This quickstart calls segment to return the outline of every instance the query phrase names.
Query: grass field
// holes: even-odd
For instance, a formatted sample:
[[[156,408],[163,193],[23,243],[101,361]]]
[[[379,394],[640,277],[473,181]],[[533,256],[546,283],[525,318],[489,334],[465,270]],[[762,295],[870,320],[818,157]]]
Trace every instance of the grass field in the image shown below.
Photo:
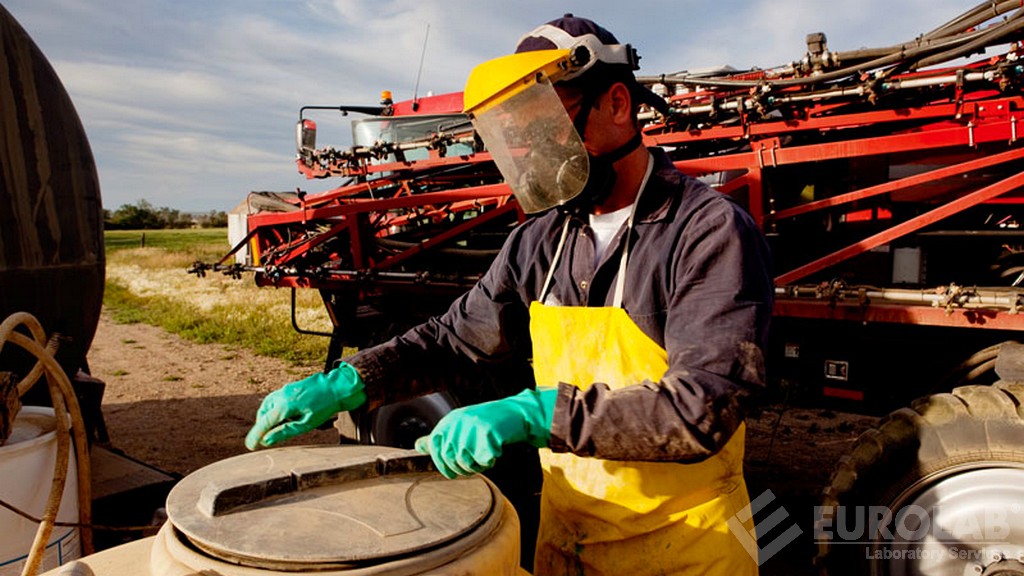
[[[146,247],[162,249],[166,251],[190,255],[197,259],[218,259],[229,250],[226,227],[207,229],[145,230],[111,230],[104,233],[107,256],[121,250]]]
[[[297,364],[313,364],[324,361],[328,338],[297,333],[291,326],[290,289],[257,288],[250,272],[238,280],[213,272],[202,278],[186,272],[195,260],[215,262],[230,250],[226,228],[216,229],[158,230],[135,231],[121,230],[104,232],[107,254],[104,308],[115,321],[124,323],[139,322],[161,327],[190,340],[202,343],[216,342],[248,348],[259,354],[284,359]],[[296,322],[303,329],[330,333],[331,326],[319,294],[312,290],[299,290],[296,299]]]

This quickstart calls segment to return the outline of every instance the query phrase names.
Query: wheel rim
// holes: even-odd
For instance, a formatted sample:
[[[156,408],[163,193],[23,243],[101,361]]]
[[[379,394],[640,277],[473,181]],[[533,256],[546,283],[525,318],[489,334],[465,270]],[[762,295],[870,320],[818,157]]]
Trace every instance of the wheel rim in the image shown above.
[[[896,516],[870,535],[871,544],[872,573],[893,576],[995,576],[1024,575],[1024,466],[1009,466],[1002,462],[966,465],[945,471],[939,478],[933,477],[908,489],[888,509]]]
[[[406,448],[412,448],[416,439],[429,433],[440,419],[455,407],[457,403],[446,393],[434,393],[410,400],[384,406],[360,419],[359,427],[360,441],[365,443]]]

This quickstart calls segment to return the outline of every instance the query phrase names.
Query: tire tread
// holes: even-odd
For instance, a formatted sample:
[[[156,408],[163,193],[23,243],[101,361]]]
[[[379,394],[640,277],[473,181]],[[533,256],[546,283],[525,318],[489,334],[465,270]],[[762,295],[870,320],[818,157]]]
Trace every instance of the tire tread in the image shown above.
[[[821,522],[833,522],[828,512],[838,506],[860,504],[886,505],[915,483],[921,481],[957,465],[988,461],[1024,462],[1024,382],[1000,381],[989,386],[977,385],[960,386],[951,391],[920,398],[880,419],[877,425],[861,434],[847,455],[840,458],[827,486],[823,489],[820,501],[824,511]],[[825,575],[843,573],[854,567],[848,558],[840,558],[842,546],[832,546],[827,540],[818,543],[818,553],[815,563],[820,573]]]

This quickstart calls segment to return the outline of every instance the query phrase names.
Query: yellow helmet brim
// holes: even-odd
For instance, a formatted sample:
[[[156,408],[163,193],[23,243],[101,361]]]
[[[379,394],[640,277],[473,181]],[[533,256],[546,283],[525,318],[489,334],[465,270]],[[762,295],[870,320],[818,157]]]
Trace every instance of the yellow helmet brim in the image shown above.
[[[463,94],[464,102],[464,113],[478,113],[509,98],[542,78],[546,78],[553,83],[566,74],[571,67],[569,50],[555,49],[524,52],[499,57],[480,64],[472,70],[467,80]]]

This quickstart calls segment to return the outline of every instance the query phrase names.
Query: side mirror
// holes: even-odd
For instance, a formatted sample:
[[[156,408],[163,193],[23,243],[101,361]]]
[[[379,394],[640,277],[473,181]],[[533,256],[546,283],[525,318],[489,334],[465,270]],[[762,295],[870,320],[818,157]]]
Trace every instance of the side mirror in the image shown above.
[[[313,120],[307,119],[300,119],[296,126],[296,144],[298,152],[303,155],[311,153],[316,149],[316,124]]]

